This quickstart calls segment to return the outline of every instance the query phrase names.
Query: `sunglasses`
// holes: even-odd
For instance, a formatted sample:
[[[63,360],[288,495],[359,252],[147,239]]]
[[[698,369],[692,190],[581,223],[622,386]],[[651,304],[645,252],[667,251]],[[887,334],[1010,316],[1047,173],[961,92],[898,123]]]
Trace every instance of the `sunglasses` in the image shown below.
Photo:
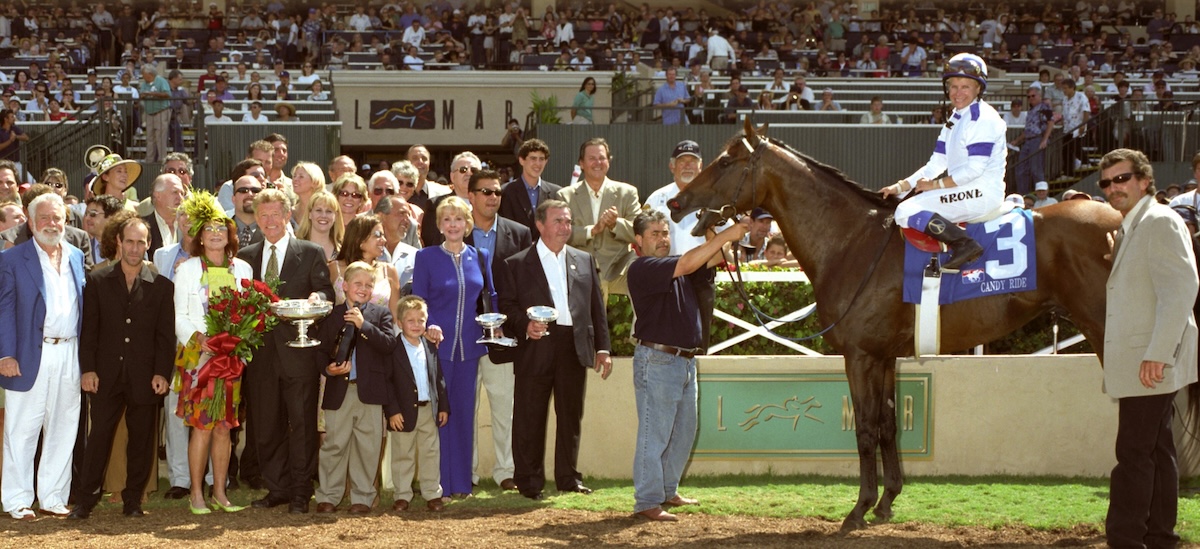
[[[184,176],[189,172],[184,168],[177,168],[173,169],[169,168],[163,168],[162,173],[165,174],[172,174],[180,176]]]
[[[474,191],[481,194],[486,197],[497,196],[497,197],[501,195],[501,190],[485,189],[478,189]]]
[[[259,188],[243,187],[235,190],[236,194],[253,194],[257,195],[264,189]]]
[[[338,193],[338,197],[346,198],[348,197],[360,200],[364,198],[364,194],[356,192],[349,191],[343,190]]]
[[[217,233],[224,233],[228,232],[227,226],[223,225],[211,225],[210,226],[206,226],[202,229],[206,232]]]
[[[104,212],[102,211],[93,210],[89,210],[87,211],[86,212],[86,216],[89,217],[97,217],[104,216]]]
[[[381,196],[385,193],[389,195],[395,195],[397,191],[391,188],[382,188],[376,187],[378,188],[373,189],[373,194],[376,196]]]
[[[1122,174],[1109,179],[1099,179],[1098,184],[1099,188],[1106,189],[1112,184],[1122,184],[1131,180],[1136,175],[1132,172]]]
[[[471,166],[462,166],[454,170],[461,174],[465,174],[469,172],[473,174],[480,172],[480,168]]]
[[[414,182],[410,181],[401,181],[398,183],[402,186],[409,188],[415,188],[416,184]]]

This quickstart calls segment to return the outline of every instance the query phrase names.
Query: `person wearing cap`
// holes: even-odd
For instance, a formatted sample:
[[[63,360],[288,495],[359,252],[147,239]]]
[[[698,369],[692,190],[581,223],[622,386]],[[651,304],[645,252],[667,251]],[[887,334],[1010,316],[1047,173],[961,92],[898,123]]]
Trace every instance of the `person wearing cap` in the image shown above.
[[[143,80],[139,87],[139,95],[142,101],[143,116],[146,129],[146,153],[144,158],[146,162],[160,162],[169,151],[169,125],[171,114],[170,102],[171,94],[171,87],[167,80],[158,74],[158,70],[153,64],[146,64],[141,67],[141,72]]]
[[[980,98],[987,86],[987,69],[983,59],[973,54],[961,53],[947,61],[942,76],[945,91],[954,110],[948,121],[942,128],[929,161],[910,176],[882,189],[883,197],[902,196],[914,190],[923,192],[899,203],[893,216],[898,226],[923,232],[949,247],[953,256],[941,266],[944,272],[953,272],[982,255],[983,248],[956,223],[969,221],[993,210],[1001,205],[1005,195],[1005,174],[1007,151],[1005,139],[1007,127],[996,110]]]
[[[653,102],[653,107],[661,110],[663,125],[687,124],[687,119],[683,116],[685,108],[691,100],[686,84],[677,80],[677,69],[669,66],[665,71],[666,82],[656,90]]]
[[[652,209],[661,211],[670,216],[668,202],[684,190],[703,168],[703,163],[700,145],[692,140],[685,140],[678,143],[673,150],[668,162],[668,169],[672,175],[673,181],[650,194],[644,203]],[[702,236],[692,236],[691,232],[699,220],[695,216],[686,216],[684,220],[678,223],[668,219],[668,226],[670,230],[670,255],[681,255],[703,244],[706,239]]]
[[[1034,208],[1038,208],[1054,204],[1058,202],[1055,198],[1048,196],[1049,190],[1048,182],[1044,181],[1038,181],[1034,187],[1034,193],[1035,197]]]
[[[630,296],[635,318],[633,337],[638,341],[633,360],[633,377],[638,416],[637,442],[633,468],[635,495],[634,511],[639,517],[654,521],[676,521],[677,517],[663,509],[664,505],[674,507],[699,504],[697,500],[685,497],[677,490],[690,455],[697,428],[697,356],[704,348],[703,296],[714,280],[714,267],[724,260],[724,244],[739,241],[747,231],[747,223],[739,223],[717,235],[711,240],[681,255],[674,254],[668,215],[656,209],[638,215],[634,221],[635,243],[641,255],[629,266]],[[685,153],[698,159],[698,151],[689,153],[691,142],[684,142]]]
[[[739,249],[741,261],[745,262],[756,261],[765,259],[765,252],[768,244],[769,238],[773,233],[774,223],[773,215],[764,208],[756,207],[751,211],[749,229]]]
[[[727,101],[726,106],[722,114],[722,122],[731,124],[737,122],[738,110],[750,110],[755,108],[754,101],[749,98],[747,85],[742,84],[738,84],[737,88],[733,90],[735,95]]]
[[[1179,483],[1177,458],[1172,430],[1176,393],[1197,381],[1197,327],[1193,311],[1198,290],[1195,255],[1186,225],[1175,212],[1155,202],[1154,172],[1149,159],[1140,151],[1116,148],[1101,159],[1099,187],[1123,218],[1120,228],[1110,236],[1112,268],[1106,283],[1106,306],[1109,313],[1106,321],[1103,354],[1104,393],[1118,401],[1118,423],[1115,444],[1116,465],[1110,475],[1109,505],[1105,523],[1106,541],[1110,547],[1174,547],[1180,542],[1175,530],[1178,515]]]

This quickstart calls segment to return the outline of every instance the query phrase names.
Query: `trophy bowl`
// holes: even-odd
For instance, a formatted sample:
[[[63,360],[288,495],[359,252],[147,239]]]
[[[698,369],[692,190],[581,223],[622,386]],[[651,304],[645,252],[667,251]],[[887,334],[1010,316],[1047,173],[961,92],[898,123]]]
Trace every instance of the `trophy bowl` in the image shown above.
[[[305,299],[292,299],[290,300],[281,300],[271,304],[271,308],[278,317],[290,321],[297,327],[298,337],[294,340],[287,343],[289,347],[302,348],[313,347],[319,345],[320,340],[308,338],[308,329],[314,321],[322,318],[329,314],[334,306],[330,301],[319,301],[311,302]]]
[[[548,325],[554,322],[558,317],[558,312],[554,307],[546,306],[532,306],[527,309],[527,316],[530,320],[543,323]]]
[[[476,341],[476,343],[485,344],[491,344],[509,347],[514,347],[518,344],[514,338],[497,336],[496,332],[507,319],[507,315],[500,313],[485,313],[477,316],[475,320],[480,324],[484,331],[483,337]]]

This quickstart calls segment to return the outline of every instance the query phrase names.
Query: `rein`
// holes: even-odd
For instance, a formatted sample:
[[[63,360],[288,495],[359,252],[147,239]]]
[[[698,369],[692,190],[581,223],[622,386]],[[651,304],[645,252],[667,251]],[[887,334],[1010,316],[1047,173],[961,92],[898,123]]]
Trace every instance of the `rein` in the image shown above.
[[[888,231],[888,236],[883,241],[863,278],[847,306],[840,316],[830,324],[815,334],[803,337],[790,337],[777,333],[766,325],[770,322],[776,322],[784,324],[805,320],[812,312],[792,320],[786,320],[775,317],[758,308],[750,298],[746,290],[738,254],[734,253],[735,276],[734,285],[743,301],[755,315],[755,319],[763,329],[776,336],[791,341],[806,341],[820,337],[835,327],[851,310],[873,275],[896,231]],[[725,205],[719,210],[706,209],[706,211],[720,214],[723,221],[735,218],[737,199],[747,178],[749,178],[752,198],[757,195],[757,170],[752,169],[757,165],[760,153],[769,142],[766,138],[760,138],[759,146],[752,146],[747,138],[743,137],[740,142],[751,153],[730,203]]]

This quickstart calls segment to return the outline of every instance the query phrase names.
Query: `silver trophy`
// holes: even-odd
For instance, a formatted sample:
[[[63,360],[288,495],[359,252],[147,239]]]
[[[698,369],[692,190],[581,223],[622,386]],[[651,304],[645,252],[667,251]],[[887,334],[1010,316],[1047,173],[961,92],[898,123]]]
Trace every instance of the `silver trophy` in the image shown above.
[[[549,325],[558,319],[558,312],[555,308],[548,306],[532,306],[527,309],[527,315],[530,320],[543,323]]]
[[[323,318],[331,312],[333,305],[330,301],[319,301],[311,302],[305,299],[293,299],[289,300],[282,300],[271,304],[272,311],[282,319],[289,320],[296,326],[298,333],[297,339],[287,343],[289,347],[302,348],[313,347],[322,344],[319,340],[309,338],[307,334],[309,328],[314,321]]]
[[[477,340],[476,343],[485,344],[493,344],[508,347],[514,347],[518,344],[515,339],[510,337],[501,337],[496,335],[496,330],[500,328],[507,318],[506,314],[498,313],[485,313],[477,316],[475,320],[480,324],[484,331],[483,337]]]

